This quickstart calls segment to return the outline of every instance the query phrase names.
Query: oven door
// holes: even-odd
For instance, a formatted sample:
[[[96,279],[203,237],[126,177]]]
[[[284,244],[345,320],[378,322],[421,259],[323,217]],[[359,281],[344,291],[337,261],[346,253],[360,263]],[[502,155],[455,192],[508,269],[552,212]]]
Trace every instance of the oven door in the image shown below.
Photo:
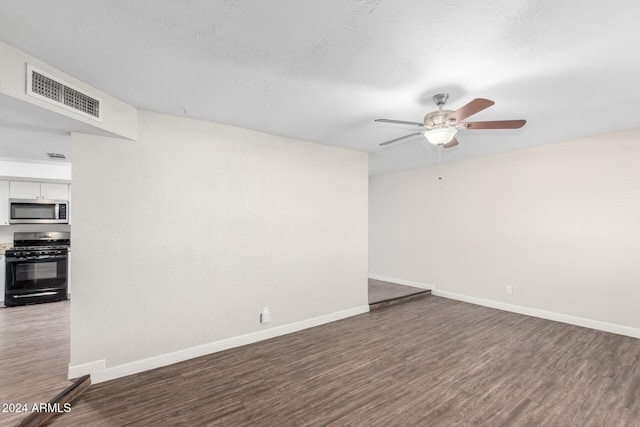
[[[5,305],[10,306],[56,301],[67,299],[67,255],[57,255],[37,257],[15,257],[8,254],[6,263]]]

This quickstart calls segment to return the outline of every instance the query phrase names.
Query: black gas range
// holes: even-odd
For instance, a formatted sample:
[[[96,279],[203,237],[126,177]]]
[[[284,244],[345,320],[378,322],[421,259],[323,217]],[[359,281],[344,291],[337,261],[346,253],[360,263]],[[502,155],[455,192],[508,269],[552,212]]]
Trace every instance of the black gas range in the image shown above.
[[[6,250],[6,265],[5,306],[14,306],[64,300],[68,298],[67,286],[68,268],[68,249],[70,245],[70,232],[14,232],[13,248]]]

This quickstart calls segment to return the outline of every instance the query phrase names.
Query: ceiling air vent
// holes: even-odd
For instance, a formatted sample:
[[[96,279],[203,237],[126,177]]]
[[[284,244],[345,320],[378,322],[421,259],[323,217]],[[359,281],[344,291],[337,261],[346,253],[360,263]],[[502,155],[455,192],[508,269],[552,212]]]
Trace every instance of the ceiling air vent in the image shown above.
[[[28,64],[27,65],[27,94],[54,104],[92,119],[101,121],[101,99],[98,98],[38,69]]]
[[[64,154],[58,153],[54,153],[48,152],[47,155],[48,155],[50,159],[66,159],[66,157]]]

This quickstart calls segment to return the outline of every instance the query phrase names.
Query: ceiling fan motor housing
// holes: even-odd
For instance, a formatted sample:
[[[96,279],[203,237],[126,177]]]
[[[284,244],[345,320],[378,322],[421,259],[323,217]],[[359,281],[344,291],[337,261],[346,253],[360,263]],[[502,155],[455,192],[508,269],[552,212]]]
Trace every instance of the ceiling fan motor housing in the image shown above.
[[[451,126],[455,123],[455,120],[445,120],[455,111],[451,110],[438,110],[429,113],[425,115],[424,119],[424,123],[427,128],[432,129]]]

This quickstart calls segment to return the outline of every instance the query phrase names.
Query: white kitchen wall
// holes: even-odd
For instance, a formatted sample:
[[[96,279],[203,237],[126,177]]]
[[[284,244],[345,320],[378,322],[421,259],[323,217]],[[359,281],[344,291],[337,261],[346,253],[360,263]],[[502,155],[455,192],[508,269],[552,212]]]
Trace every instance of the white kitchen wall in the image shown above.
[[[640,332],[640,193],[638,186],[640,182],[640,129],[547,145],[442,166],[442,180],[437,180],[438,168],[419,169],[370,178],[370,208],[369,263],[371,275],[434,287],[443,295],[552,318],[637,336]],[[512,286],[513,294],[506,294],[506,286]]]
[[[71,182],[71,163],[34,162],[11,160],[4,160],[0,159],[0,179],[5,180],[11,180],[15,179],[54,182]]]
[[[74,258],[72,268],[74,287],[71,328],[71,373],[94,372],[94,381],[107,379],[310,325],[367,311],[367,154],[300,141],[212,123],[140,111],[140,140],[135,142],[80,134],[72,134],[74,163]],[[262,307],[271,308],[272,323],[259,324],[259,314]]]

